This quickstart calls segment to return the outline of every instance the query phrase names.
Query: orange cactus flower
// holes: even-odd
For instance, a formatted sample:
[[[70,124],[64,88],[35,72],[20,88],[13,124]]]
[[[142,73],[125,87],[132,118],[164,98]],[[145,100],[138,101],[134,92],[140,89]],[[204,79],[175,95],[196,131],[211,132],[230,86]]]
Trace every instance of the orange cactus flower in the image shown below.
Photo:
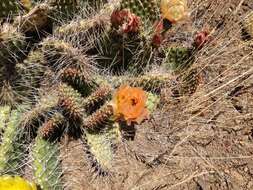
[[[186,17],[188,13],[187,6],[187,1],[185,0],[161,0],[161,4],[160,4],[162,16],[166,19],[173,23],[177,23],[177,22],[182,20]]]
[[[145,119],[147,119],[149,115],[148,109],[146,107],[147,95],[145,91],[144,92],[141,88],[126,86],[128,85],[125,85],[120,87],[114,95],[113,100],[114,116],[115,114],[116,119],[121,120],[125,120],[129,126],[132,122],[140,123]]]

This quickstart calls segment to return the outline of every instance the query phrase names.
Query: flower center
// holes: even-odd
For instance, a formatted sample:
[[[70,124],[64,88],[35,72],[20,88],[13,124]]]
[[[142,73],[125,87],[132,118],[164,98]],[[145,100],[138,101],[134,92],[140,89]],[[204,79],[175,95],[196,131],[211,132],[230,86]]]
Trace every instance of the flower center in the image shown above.
[[[129,101],[131,101],[131,105],[133,106],[137,105],[138,101],[137,99],[133,98]]]

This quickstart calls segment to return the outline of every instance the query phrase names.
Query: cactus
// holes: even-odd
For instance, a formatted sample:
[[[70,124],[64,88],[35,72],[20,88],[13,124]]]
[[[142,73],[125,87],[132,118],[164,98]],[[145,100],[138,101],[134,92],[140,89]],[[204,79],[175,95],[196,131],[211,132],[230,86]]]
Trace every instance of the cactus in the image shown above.
[[[182,70],[188,66],[192,64],[193,61],[192,52],[189,48],[179,47],[172,47],[167,50],[165,50],[166,56],[167,57],[164,63],[164,67],[168,70],[170,70],[174,72],[178,72]]]
[[[85,129],[94,129],[98,128],[102,126],[107,122],[109,122],[110,119],[113,115],[113,109],[112,105],[108,104],[105,104],[99,109],[88,117],[83,121],[83,126],[81,126]]]
[[[159,10],[158,5],[156,0],[123,0],[121,3],[121,9],[129,9],[135,14],[139,16],[144,20],[142,21],[152,21],[152,22],[156,21],[159,17]]]
[[[54,143],[48,141],[43,139],[41,136],[37,136],[34,143],[32,150],[32,159],[33,163],[34,181],[44,190],[50,190],[52,189],[59,190],[63,189],[63,185],[61,181],[62,172],[60,164],[59,155],[59,149],[58,144]]]
[[[142,75],[138,77],[117,77],[113,79],[113,86],[117,88],[117,87],[127,84],[134,87],[140,87],[147,91],[153,92],[154,93],[158,93],[160,92],[162,88],[171,86],[173,82],[173,77],[169,75]]]
[[[118,133],[118,128],[111,128],[109,127],[101,132],[91,131],[89,131],[89,130],[84,133],[83,140],[85,150],[87,159],[91,162],[91,167],[93,167],[95,172],[99,175],[108,175],[112,169],[113,165],[113,160],[115,155],[114,151],[115,147],[115,143],[117,142],[119,137],[118,138],[119,131]]]
[[[150,28],[159,15],[156,0],[146,1],[132,0],[122,1],[120,10],[113,11],[116,6],[107,4],[99,12],[90,18],[77,20],[58,26],[62,20],[72,17],[75,13],[83,8],[88,12],[87,6],[97,7],[97,1],[87,1],[79,2],[71,0],[48,0],[43,3],[39,3],[27,13],[15,18],[13,23],[8,25],[8,33],[2,32],[0,44],[6,44],[8,48],[1,48],[0,53],[4,61],[0,66],[1,87],[9,88],[8,93],[1,92],[0,97],[6,98],[9,92],[11,99],[16,99],[14,92],[10,93],[18,84],[18,91],[24,98],[16,103],[31,101],[32,107],[24,116],[20,124],[27,132],[24,139],[29,142],[34,141],[31,152],[34,180],[42,189],[63,189],[64,186],[61,181],[62,174],[59,157],[59,145],[55,140],[60,140],[63,133],[71,137],[81,138],[85,146],[86,155],[91,162],[91,166],[101,175],[106,175],[113,171],[113,165],[116,145],[122,136],[120,133],[126,129],[123,123],[129,120],[132,127],[136,123],[141,123],[144,119],[148,119],[148,115],[154,111],[159,102],[159,93],[163,87],[171,84],[171,75],[154,75],[144,74],[146,70],[153,67],[159,55],[157,47],[153,47],[151,39]],[[142,113],[137,112],[136,117],[130,117],[116,118],[114,98],[114,92],[122,85],[127,85],[137,91],[141,96],[131,100],[140,99]],[[173,64],[180,64],[185,59],[186,50],[172,52],[170,56]],[[5,75],[6,65],[12,66],[9,71],[14,71],[10,76],[15,77],[11,80],[7,80]],[[5,116],[11,109],[4,108],[0,115]],[[8,130],[4,129],[2,141],[7,142],[5,135],[8,134]],[[113,80],[105,75],[107,70],[113,75]],[[129,110],[135,114],[135,110],[131,110],[135,103],[130,102]],[[127,71],[132,73],[134,77],[126,76]],[[10,145],[6,146],[4,143],[0,145],[13,149]],[[5,101],[8,105],[12,106],[11,101]],[[0,118],[0,124],[7,121]],[[10,127],[9,130],[14,133],[14,128]],[[120,22],[116,23],[121,15]],[[146,21],[152,24],[146,25]],[[11,53],[15,54],[14,59]],[[50,30],[45,30],[49,26]]]
[[[64,122],[64,116],[61,114],[57,112],[55,113],[53,113],[51,117],[40,127],[40,132],[41,136],[45,139],[48,139],[53,136],[56,131],[60,131],[59,130],[63,124]]]
[[[0,174],[9,173],[13,174],[20,171],[20,163],[24,157],[24,152],[22,143],[22,139],[24,134],[24,132],[20,126],[21,119],[23,110],[13,110],[11,111],[9,106],[4,106],[6,107],[0,107],[1,113],[0,111],[1,117],[0,128],[3,132],[1,140],[2,141],[0,147]]]
[[[84,111],[82,107],[82,100],[80,94],[71,87],[67,85],[63,84],[62,83],[59,87],[59,96],[60,96],[59,100],[59,104],[63,109],[68,116],[74,120],[79,120],[84,117]]]
[[[197,89],[201,81],[201,77],[199,71],[196,69],[191,69],[187,71],[186,70],[186,74],[185,72],[182,76],[180,76],[179,82],[180,80],[179,89],[179,94],[184,95],[190,95],[194,93]]]
[[[9,24],[4,24],[0,31],[0,49],[1,47],[0,53],[0,57],[2,61],[1,64],[10,64],[9,68],[10,67],[14,67],[15,64],[25,52],[24,52],[26,44],[25,41],[25,36],[17,30],[18,29]]]
[[[18,15],[19,13],[23,11],[28,10],[31,8],[32,4],[30,0],[19,0],[21,1],[15,0],[2,0],[0,4],[0,18],[3,17],[8,18],[6,17]]]

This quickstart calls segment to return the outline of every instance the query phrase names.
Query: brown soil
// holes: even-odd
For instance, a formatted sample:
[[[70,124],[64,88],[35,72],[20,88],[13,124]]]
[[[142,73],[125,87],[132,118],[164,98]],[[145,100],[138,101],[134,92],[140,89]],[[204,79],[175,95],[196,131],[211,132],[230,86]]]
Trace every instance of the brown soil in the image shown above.
[[[183,189],[196,190],[253,190],[253,54],[253,42],[242,40],[241,23],[253,8],[253,0],[190,0],[189,4],[192,11],[191,18],[188,23],[178,26],[170,33],[175,39],[180,35],[186,36],[204,28],[208,28],[213,31],[213,40],[197,53],[194,65],[202,74],[202,83],[193,95],[177,98],[171,97],[171,89],[163,89],[161,104],[150,120],[137,127],[136,134],[134,140],[125,141],[119,144],[116,153],[114,166],[110,175],[104,177],[95,175],[84,155],[82,142],[72,141],[68,144],[64,144],[62,151],[65,173],[64,177],[67,183],[67,189],[75,190],[110,189],[149,190],[172,189],[179,190]],[[187,28],[184,35],[183,27]]]

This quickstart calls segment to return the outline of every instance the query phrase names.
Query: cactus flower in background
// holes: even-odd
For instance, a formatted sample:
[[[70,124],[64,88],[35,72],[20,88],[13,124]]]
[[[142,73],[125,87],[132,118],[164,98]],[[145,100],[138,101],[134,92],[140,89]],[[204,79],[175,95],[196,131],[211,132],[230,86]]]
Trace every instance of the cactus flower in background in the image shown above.
[[[37,190],[37,188],[35,184],[33,183],[31,183],[24,179],[18,176],[13,176],[3,175],[5,176],[0,176],[0,190]]]
[[[180,21],[185,19],[187,16],[188,15],[187,2],[186,0],[161,0],[160,9],[161,7],[161,13],[163,17],[163,18],[168,20],[172,23],[176,23]]]
[[[114,27],[118,29],[122,32],[124,33],[137,32],[139,31],[141,23],[140,18],[134,14],[129,11],[131,10],[124,9],[122,10],[117,10],[112,13],[111,18],[111,22]]]
[[[113,100],[114,114],[116,118],[117,119],[126,121],[129,126],[132,122],[138,123],[138,124],[149,117],[149,112],[146,106],[147,98],[147,93],[140,88],[127,86],[125,85],[126,86],[121,86],[114,95]]]

